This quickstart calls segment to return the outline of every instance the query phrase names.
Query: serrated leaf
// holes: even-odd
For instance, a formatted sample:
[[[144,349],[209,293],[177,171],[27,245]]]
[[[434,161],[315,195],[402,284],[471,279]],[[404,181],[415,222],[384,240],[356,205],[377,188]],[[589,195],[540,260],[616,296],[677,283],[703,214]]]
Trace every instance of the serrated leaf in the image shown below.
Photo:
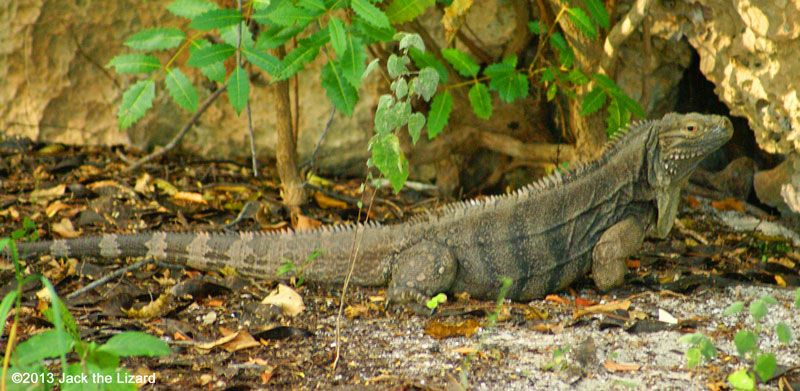
[[[756,360],[755,371],[758,375],[761,381],[765,383],[771,379],[777,367],[776,359],[773,354],[760,354]]]
[[[577,85],[583,85],[589,82],[589,77],[578,68],[572,68],[567,75],[567,80]]]
[[[734,338],[734,342],[738,351],[740,355],[744,355],[745,353],[750,352],[756,347],[757,336],[753,333],[747,330],[740,330],[735,334]]]
[[[391,25],[385,13],[366,0],[351,0],[351,6],[354,12],[366,22],[375,27],[380,28],[390,28]]]
[[[491,77],[489,84],[490,90],[498,91],[499,97],[504,101],[510,103],[519,98],[527,97],[528,93],[529,85],[527,78],[523,75],[517,72],[513,64],[516,64],[516,56],[510,56],[501,63],[492,64],[485,69],[484,75]]]
[[[375,42],[387,42],[392,41],[396,33],[396,30],[390,26],[387,28],[378,28],[366,22],[361,18],[356,15],[353,19],[352,25],[361,36],[367,44]]]
[[[529,30],[535,34],[539,35],[546,31],[546,28],[544,28],[543,23],[539,20],[534,20],[536,21],[529,22],[528,25]]]
[[[488,88],[484,83],[477,83],[469,90],[469,99],[474,112],[478,118],[485,119],[491,118],[492,108],[491,99]]]
[[[783,322],[779,322],[776,326],[776,334],[778,335],[778,339],[783,343],[788,344],[792,339],[792,335],[791,328]]]
[[[346,49],[341,58],[341,66],[344,76],[354,88],[358,89],[362,80],[362,76],[365,70],[365,63],[367,56],[365,50],[365,45],[362,44],[360,39],[348,34],[345,41]]]
[[[198,95],[196,90],[187,77],[178,68],[168,69],[165,78],[165,85],[170,95],[176,103],[185,109],[193,112],[196,111],[198,104]]]
[[[243,48],[243,52],[248,61],[272,76],[277,76],[281,70],[281,61],[276,57],[264,51],[256,50],[249,48]]]
[[[177,16],[192,19],[208,11],[212,10],[219,9],[218,5],[204,0],[178,0],[169,4],[166,8],[172,13]]]
[[[410,73],[406,66],[410,61],[408,57],[404,55],[398,56],[393,53],[389,57],[387,61],[387,70],[390,78],[394,79],[400,76],[405,75]]]
[[[744,302],[740,301],[735,301],[729,306],[724,310],[723,314],[727,316],[731,315],[736,314],[742,311],[744,307]]]
[[[285,1],[270,11],[266,14],[267,18],[272,22],[271,24],[288,27],[297,25],[300,26],[306,26],[315,20],[315,16],[307,9],[296,7],[289,1]]]
[[[130,86],[123,94],[123,98],[118,109],[118,121],[120,130],[124,130],[144,116],[146,112],[152,105],[155,94],[155,84],[153,79],[142,80]]]
[[[426,67],[421,70],[416,78],[414,78],[412,84],[414,92],[423,98],[427,102],[432,98],[438,88],[439,80],[439,76],[435,69],[431,67]]]
[[[180,29],[172,27],[173,28],[159,28],[147,29],[133,35],[125,41],[125,45],[135,49],[148,51],[170,49],[178,46],[185,39],[185,35]]]
[[[550,44],[556,49],[561,52],[566,51],[570,48],[569,47],[566,41],[561,33],[555,32],[550,36]]]
[[[231,45],[224,43],[220,44],[213,44],[210,46],[198,49],[191,53],[190,57],[186,64],[190,66],[197,67],[199,68],[223,61],[235,54],[236,48]]]
[[[425,124],[425,119],[424,114],[417,112],[411,114],[408,121],[408,130],[412,140],[412,143],[415,145],[421,135],[421,131]]]
[[[241,48],[250,48],[254,47],[255,43],[252,37],[252,34],[244,21],[238,25],[234,25],[222,28],[219,30],[220,36],[223,41],[235,47],[239,46],[239,28],[241,25],[242,38]]]
[[[437,72],[441,81],[446,83],[448,75],[446,66],[442,63],[432,54],[424,52],[412,47],[410,48],[408,53],[411,58],[418,69],[422,69],[426,67],[433,67]]]
[[[471,57],[457,49],[451,48],[441,49],[442,55],[453,67],[457,72],[466,77],[475,77],[480,69],[480,67]]]
[[[329,32],[331,45],[336,53],[336,54],[340,56],[344,53],[347,48],[345,41],[345,30],[343,25],[339,19],[332,15],[328,23],[327,28]]]
[[[595,72],[592,76],[593,79],[596,80],[599,85],[611,92],[617,91],[621,92],[621,90],[616,84],[613,80],[606,76]]]
[[[619,100],[621,106],[625,108],[626,110],[631,112],[635,115],[641,118],[645,118],[645,114],[641,106],[636,101],[629,97],[624,92],[618,91],[611,92],[617,100]]]
[[[325,12],[328,8],[324,1],[320,0],[300,0],[298,3],[299,6],[312,12],[313,13],[317,13],[319,14]]]
[[[601,26],[605,29],[608,30],[610,26],[610,19],[605,7],[602,1],[598,0],[584,0],[584,3],[595,21]]]
[[[432,6],[435,4],[435,0],[393,0],[386,9],[386,14],[391,24],[401,24],[413,20],[424,12],[427,8]]]
[[[147,54],[136,54],[123,54],[115,57],[105,65],[108,67],[114,66],[117,72],[122,74],[141,73],[150,73],[161,68],[161,63],[155,56]]]
[[[356,103],[358,99],[358,92],[345,78],[342,69],[336,65],[332,60],[324,66],[321,71],[321,85],[326,89],[326,94],[331,100],[335,107],[340,111],[348,116],[352,115]]]
[[[228,82],[227,91],[230,103],[237,113],[237,115],[241,114],[241,110],[246,106],[249,94],[249,80],[246,71],[237,65],[233,72],[229,75]]]
[[[598,36],[596,27],[593,21],[586,12],[581,9],[576,7],[567,8],[567,12],[569,16],[572,21],[579,29],[583,33],[592,40],[597,39],[597,35]]]
[[[201,67],[199,68],[203,74],[211,80],[222,83],[226,80],[226,70],[223,61],[220,61],[215,63]],[[200,49],[210,47],[211,43],[203,39],[192,41],[190,49],[190,53],[193,53]]]
[[[400,147],[399,140],[395,134],[390,133],[384,134],[376,134],[370,142],[372,153],[372,159],[375,165],[388,180],[392,185],[396,193],[399,193],[408,176],[408,163]]]
[[[607,98],[607,94],[605,90],[601,88],[596,87],[585,95],[582,102],[582,105],[580,115],[586,115],[591,114],[595,112],[601,108],[605,103]]]
[[[188,28],[204,31],[221,28],[233,25],[236,25],[242,21],[242,15],[238,10],[232,9],[216,9],[207,11],[193,19]]]
[[[551,45],[557,49],[559,53],[559,61],[562,66],[566,68],[571,68],[574,61],[574,53],[572,49],[561,34],[556,32],[550,36],[550,41]]]
[[[605,120],[607,124],[606,132],[609,138],[613,136],[623,127],[629,122],[630,113],[625,110],[621,109],[617,100],[612,98],[607,108],[607,116]]]
[[[428,138],[431,139],[435,137],[442,132],[444,127],[448,122],[453,103],[453,99],[449,91],[444,91],[439,93],[434,97],[428,116]]]
[[[298,42],[298,46],[288,54],[281,62],[282,71],[278,77],[278,80],[286,79],[292,76],[296,73],[304,68],[304,64],[308,63],[314,60],[318,54],[321,46],[325,44],[329,38],[327,32],[321,30],[309,37]]]
[[[556,74],[556,73],[555,69],[551,67],[548,67],[543,70],[541,78],[541,81],[545,83],[548,82],[555,80]]]
[[[269,28],[260,34],[255,47],[259,50],[265,50],[277,48],[287,42],[291,38],[295,36],[304,30],[305,26],[274,26]]]

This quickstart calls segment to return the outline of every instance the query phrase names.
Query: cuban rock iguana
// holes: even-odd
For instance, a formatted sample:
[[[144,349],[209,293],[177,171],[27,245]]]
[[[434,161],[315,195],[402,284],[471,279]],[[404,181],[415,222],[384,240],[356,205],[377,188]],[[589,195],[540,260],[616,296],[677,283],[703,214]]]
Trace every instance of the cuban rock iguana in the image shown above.
[[[303,272],[305,280],[329,283],[342,282],[347,273],[354,234],[361,243],[352,278],[354,283],[365,286],[387,286],[387,300],[420,302],[440,292],[454,293],[465,292],[476,298],[495,298],[501,286],[500,277],[513,280],[506,297],[524,302],[563,288],[590,271],[597,286],[604,290],[620,285],[627,270],[624,260],[639,249],[647,232],[663,239],[670,230],[677,213],[680,189],[700,161],[728,141],[732,134],[732,124],[726,117],[693,113],[684,115],[671,113],[658,120],[642,121],[630,126],[612,141],[598,160],[584,164],[576,164],[563,174],[558,172],[510,194],[451,204],[402,224],[385,226],[372,223],[355,226],[332,226],[304,232],[256,233],[188,233],[158,232],[109,235],[18,244],[19,257],[27,259],[47,254],[58,257],[152,257],[202,270],[233,268],[245,276],[274,279],[284,257],[296,261],[305,259],[316,249],[323,253],[305,267]]]

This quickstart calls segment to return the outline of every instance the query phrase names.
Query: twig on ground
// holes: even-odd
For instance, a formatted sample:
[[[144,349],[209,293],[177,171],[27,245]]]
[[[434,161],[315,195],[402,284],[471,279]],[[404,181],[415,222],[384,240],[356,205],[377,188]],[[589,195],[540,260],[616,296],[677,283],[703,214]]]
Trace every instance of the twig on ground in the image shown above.
[[[139,268],[147,264],[152,263],[155,261],[153,257],[147,257],[147,258],[136,263],[117,270],[87,285],[82,288],[75,291],[66,296],[67,299],[71,299],[80,295],[96,287],[104,284],[110,280],[118,277],[128,272]]]

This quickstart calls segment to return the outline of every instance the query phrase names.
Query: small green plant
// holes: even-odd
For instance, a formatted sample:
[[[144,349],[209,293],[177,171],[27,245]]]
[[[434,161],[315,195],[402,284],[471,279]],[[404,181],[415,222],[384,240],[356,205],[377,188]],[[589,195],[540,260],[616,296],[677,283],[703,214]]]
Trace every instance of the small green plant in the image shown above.
[[[426,305],[429,309],[434,310],[441,304],[445,303],[447,300],[447,296],[443,293],[439,293],[426,302]]]
[[[277,273],[278,276],[291,272],[293,272],[297,278],[295,282],[294,281],[294,286],[299,287],[304,283],[304,268],[312,262],[323,253],[319,250],[314,250],[299,266],[292,260],[284,257],[281,259],[285,262],[278,268]]]
[[[694,345],[688,349],[686,353],[687,366],[690,368],[696,368],[704,357],[709,362],[717,357],[717,350],[715,346],[711,341],[710,338],[700,333],[693,333],[682,336],[677,342]]]
[[[14,264],[18,287],[6,295],[0,303],[0,332],[4,330],[6,317],[13,306],[17,309],[9,331],[8,342],[5,348],[0,383],[2,389],[48,390],[59,384],[61,391],[90,389],[103,390],[137,390],[136,383],[155,382],[155,376],[132,376],[125,370],[119,368],[120,357],[135,356],[158,356],[171,354],[170,349],[164,342],[155,337],[140,332],[126,331],[111,338],[104,344],[82,341],[74,319],[57,295],[51,282],[43,276],[24,276],[14,241],[22,239],[35,240],[38,236],[33,222],[25,218],[22,228],[13,232],[11,238],[0,239],[0,253],[8,254]],[[16,346],[22,292],[25,285],[36,280],[40,281],[48,293],[51,305],[42,312],[46,319],[55,327],[35,335]],[[60,358],[61,376],[49,371],[43,364],[45,359]],[[66,354],[75,352],[79,358],[78,362],[67,363]]]
[[[566,369],[568,364],[567,361],[567,353],[571,350],[571,346],[568,345],[562,348],[559,348],[553,351],[552,360],[541,368],[546,371],[557,370],[561,371]]]

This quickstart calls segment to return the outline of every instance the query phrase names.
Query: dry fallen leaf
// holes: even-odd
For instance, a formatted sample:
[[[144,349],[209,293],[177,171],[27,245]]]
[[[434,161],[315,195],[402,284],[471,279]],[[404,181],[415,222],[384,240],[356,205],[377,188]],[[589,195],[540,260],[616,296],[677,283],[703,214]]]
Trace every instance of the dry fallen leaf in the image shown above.
[[[569,304],[571,303],[567,300],[559,296],[554,294],[550,294],[545,297],[545,301],[547,301],[564,304]]]
[[[598,304],[594,301],[592,301],[581,297],[577,297],[575,300],[575,305],[580,308],[583,307],[587,307],[592,306]]]
[[[193,192],[178,191],[178,192],[174,194],[173,198],[176,200],[186,201],[189,202],[198,203],[204,205],[208,204],[206,200],[204,200],[202,194],[197,193]]]
[[[702,205],[695,197],[690,195],[686,197],[686,200],[691,209],[696,210],[702,207]]]
[[[472,6],[473,0],[454,0],[450,5],[446,7],[442,19],[442,25],[445,30],[446,41],[450,44],[458,31],[464,23],[465,15],[468,10]]]
[[[66,186],[65,184],[61,184],[50,188],[44,189],[38,189],[31,192],[29,197],[31,202],[36,204],[46,202],[62,196],[65,194]]]
[[[320,192],[315,192],[313,196],[315,200],[320,207],[324,209],[332,208],[341,209],[347,209],[347,203],[339,200],[334,199]]]
[[[641,365],[631,364],[622,364],[611,361],[605,361],[604,367],[608,370],[612,372],[627,371],[638,371],[641,367]]]
[[[295,230],[300,231],[313,229],[322,225],[321,221],[299,214],[296,217]]]
[[[742,202],[732,197],[730,197],[723,200],[717,201],[711,201],[711,205],[718,210],[735,210],[745,214],[745,211]]]
[[[271,304],[281,308],[284,314],[292,317],[302,312],[305,308],[302,297],[295,291],[289,287],[283,284],[279,284],[277,288],[270,293],[270,295],[262,300],[261,304]]]
[[[71,222],[68,218],[63,218],[59,222],[51,224],[51,230],[58,235],[63,238],[76,238],[80,236],[80,233],[75,230]]]
[[[613,301],[608,303],[602,304],[586,307],[582,309],[576,310],[573,315],[573,319],[576,319],[582,316],[587,314],[598,313],[609,313],[620,309],[624,310],[628,310],[631,304],[630,300],[623,300],[621,301]]]
[[[426,334],[438,339],[461,336],[468,338],[476,332],[480,324],[475,320],[467,320],[456,324],[446,323],[439,320],[435,319],[430,321],[424,332]]]

